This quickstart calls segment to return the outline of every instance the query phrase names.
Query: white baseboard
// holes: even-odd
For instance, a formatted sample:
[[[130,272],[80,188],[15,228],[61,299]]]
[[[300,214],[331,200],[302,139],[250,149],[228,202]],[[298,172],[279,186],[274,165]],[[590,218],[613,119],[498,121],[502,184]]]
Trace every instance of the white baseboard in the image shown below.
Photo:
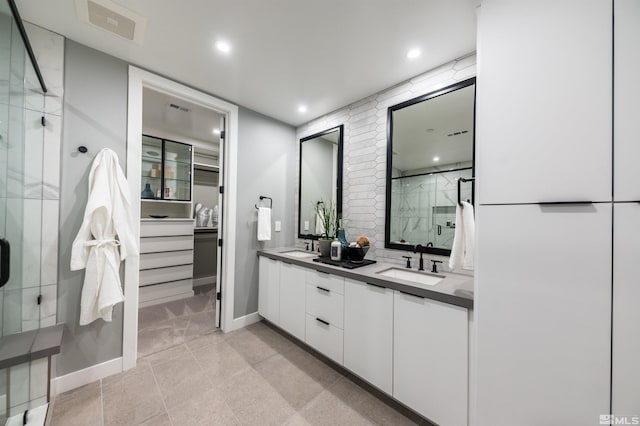
[[[122,356],[105,362],[52,379],[52,383],[51,390],[52,396],[63,393],[68,391],[85,385],[106,377],[119,373],[123,371]]]
[[[233,331],[247,326],[254,323],[258,322],[262,319],[258,313],[259,312],[256,312],[234,319],[231,325],[230,329],[223,331],[228,332]]]

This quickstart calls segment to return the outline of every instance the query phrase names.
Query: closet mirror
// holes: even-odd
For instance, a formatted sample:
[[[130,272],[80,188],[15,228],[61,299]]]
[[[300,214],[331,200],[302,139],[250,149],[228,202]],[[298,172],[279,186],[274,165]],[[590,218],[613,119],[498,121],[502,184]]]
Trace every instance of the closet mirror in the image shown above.
[[[421,244],[427,253],[450,255],[456,224],[456,206],[458,201],[457,182],[459,178],[469,178],[473,177],[475,78],[472,78],[388,108],[388,132],[385,247],[402,250],[413,250],[415,245]],[[473,186],[469,183],[461,183],[461,200],[473,200]]]
[[[342,212],[342,163],[343,141],[343,125],[341,125],[304,138],[300,139],[298,219],[298,238],[306,238],[317,239],[322,233],[322,227],[317,220],[316,208],[319,203],[323,203],[327,206],[334,205],[338,214]]]

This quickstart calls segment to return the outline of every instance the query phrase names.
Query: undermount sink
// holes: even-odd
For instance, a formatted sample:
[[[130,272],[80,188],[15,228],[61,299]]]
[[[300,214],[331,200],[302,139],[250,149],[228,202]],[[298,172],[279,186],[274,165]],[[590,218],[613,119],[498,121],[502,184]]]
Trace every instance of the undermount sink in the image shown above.
[[[443,276],[430,274],[422,272],[418,272],[405,269],[397,268],[390,268],[385,270],[377,272],[377,274],[391,278],[395,278],[404,280],[423,285],[432,286],[437,284],[442,281],[445,277]]]
[[[282,252],[281,254],[297,258],[307,258],[316,257],[318,253],[308,251],[298,250],[292,250],[290,251]]]

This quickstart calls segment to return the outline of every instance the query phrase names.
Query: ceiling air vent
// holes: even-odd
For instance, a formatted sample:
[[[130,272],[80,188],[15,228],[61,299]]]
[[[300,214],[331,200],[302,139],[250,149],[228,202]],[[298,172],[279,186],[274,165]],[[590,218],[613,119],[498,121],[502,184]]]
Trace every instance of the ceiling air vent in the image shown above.
[[[78,17],[82,20],[110,32],[123,38],[137,43],[142,45],[144,30],[146,26],[146,18],[139,15],[109,0],[76,0],[76,6]]]

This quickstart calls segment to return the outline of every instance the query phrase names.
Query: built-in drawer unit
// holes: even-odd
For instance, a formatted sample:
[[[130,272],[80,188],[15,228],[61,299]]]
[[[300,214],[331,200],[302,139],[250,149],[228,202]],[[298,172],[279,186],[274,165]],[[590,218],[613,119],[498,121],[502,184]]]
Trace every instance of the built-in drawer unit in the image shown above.
[[[173,251],[169,257],[166,252],[149,253],[140,255],[140,270],[169,267],[170,266],[174,266],[190,264],[193,262],[194,254],[193,250],[185,250],[181,251]]]
[[[322,286],[308,283],[306,290],[306,313],[310,315],[324,320],[338,328],[343,329],[344,315],[344,296],[334,291]]]
[[[183,236],[193,236],[194,223],[193,220],[179,220],[163,219],[161,220],[145,220],[141,221],[141,229],[140,234],[141,238],[148,237]]]
[[[336,293],[340,294],[344,294],[344,278],[334,275],[327,273],[317,271],[308,269],[306,279],[307,284],[322,287]]]
[[[340,364],[343,364],[343,338],[344,308],[344,278],[337,276],[313,270],[308,270],[306,276],[306,343]]]
[[[140,273],[139,277],[140,295],[140,307],[193,296],[193,250],[194,246],[193,227],[194,223],[192,219],[162,219],[154,220],[142,219],[141,223],[140,256]]]
[[[319,317],[315,317],[307,313],[306,324],[306,343],[328,357],[341,365],[343,364],[343,330],[335,326]]]
[[[191,235],[181,236],[149,237],[141,238],[140,249],[140,254],[163,252],[172,252],[184,250],[193,250],[194,243],[193,232]]]

